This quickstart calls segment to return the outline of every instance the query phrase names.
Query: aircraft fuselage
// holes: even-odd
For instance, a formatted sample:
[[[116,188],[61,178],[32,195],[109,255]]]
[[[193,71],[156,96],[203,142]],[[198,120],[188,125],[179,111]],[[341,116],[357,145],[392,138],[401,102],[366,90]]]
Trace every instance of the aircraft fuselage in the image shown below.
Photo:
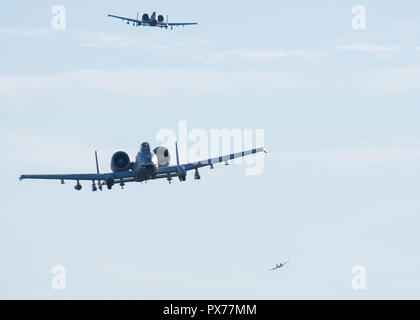
[[[153,151],[140,151],[137,155],[133,170],[136,172],[136,180],[141,181],[149,179],[155,174],[158,168],[158,159],[156,155]]]

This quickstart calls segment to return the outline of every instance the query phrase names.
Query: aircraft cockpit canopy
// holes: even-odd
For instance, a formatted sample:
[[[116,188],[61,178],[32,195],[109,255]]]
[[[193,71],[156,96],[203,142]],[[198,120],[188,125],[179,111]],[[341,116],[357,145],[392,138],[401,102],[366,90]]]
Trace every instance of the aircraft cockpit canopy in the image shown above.
[[[140,152],[141,151],[143,153],[150,152],[150,147],[149,143],[145,142],[141,144]]]

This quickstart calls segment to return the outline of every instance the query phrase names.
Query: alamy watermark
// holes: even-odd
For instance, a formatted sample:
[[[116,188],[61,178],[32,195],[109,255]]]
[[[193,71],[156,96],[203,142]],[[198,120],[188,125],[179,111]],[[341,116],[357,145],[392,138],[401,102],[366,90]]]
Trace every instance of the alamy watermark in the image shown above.
[[[352,269],[353,278],[352,279],[352,288],[355,290],[365,290],[366,288],[366,267],[362,265],[354,265]]]
[[[353,17],[351,22],[353,30],[365,30],[366,28],[366,8],[362,5],[356,5],[352,7],[352,11]]]
[[[62,265],[54,265],[51,269],[51,273],[53,276],[51,280],[51,286],[53,290],[66,290],[66,271],[64,266]]]
[[[196,162],[222,156],[227,156],[233,153],[251,150],[260,147],[264,147],[264,129],[254,129],[211,129],[210,133],[204,129],[196,128],[189,130],[187,121],[179,121],[178,128],[178,133],[171,129],[167,128],[161,129],[156,133],[156,141],[163,141],[162,146],[168,148],[171,154],[175,154],[175,142],[178,142],[179,155],[183,162]],[[240,157],[234,159],[231,163],[238,164],[246,163],[247,167],[245,169],[245,175],[258,175],[264,172],[264,152],[259,152],[252,156]]]
[[[54,15],[51,21],[51,28],[55,30],[65,30],[66,28],[66,10],[64,6],[60,5],[56,5],[52,7],[51,12]]]

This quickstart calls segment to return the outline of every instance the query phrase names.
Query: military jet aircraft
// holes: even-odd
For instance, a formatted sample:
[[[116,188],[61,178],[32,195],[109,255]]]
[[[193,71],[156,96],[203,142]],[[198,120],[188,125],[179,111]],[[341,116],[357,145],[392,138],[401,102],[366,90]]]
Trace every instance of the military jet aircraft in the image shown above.
[[[285,266],[285,264],[286,264],[291,260],[287,260],[286,262],[278,264],[276,264],[276,266],[267,270],[268,271],[273,271],[281,268]]]
[[[158,27],[168,29],[169,26],[172,30],[174,26],[199,25],[197,22],[192,22],[180,23],[168,22],[168,16],[166,16],[166,22],[163,15],[158,15],[154,11],[150,17],[147,13],[143,14],[141,19],[139,19],[139,13],[137,13],[137,18],[135,19],[118,16],[109,14],[108,16],[119,19],[123,21],[127,21],[127,25],[131,23],[135,26],[143,26]]]
[[[166,178],[171,184],[172,178],[177,177],[181,181],[186,181],[187,171],[195,170],[194,179],[196,180],[200,179],[199,168],[209,166],[212,170],[214,164],[223,162],[227,165],[230,160],[261,152],[266,152],[265,148],[262,147],[246,151],[240,152],[192,163],[180,164],[177,144],[175,145],[176,149],[176,165],[170,166],[170,154],[168,149],[164,147],[157,147],[152,151],[148,142],[143,142],[134,162],[131,162],[127,153],[120,151],[114,153],[111,159],[111,173],[100,173],[99,169],[97,152],[95,150],[96,170],[98,172],[91,174],[58,174],[36,175],[21,175],[18,179],[44,179],[61,180],[62,185],[66,179],[76,181],[75,190],[82,190],[81,180],[92,181],[92,191],[97,191],[98,187],[102,192],[102,186],[106,185],[109,190],[117,183],[123,188],[126,182],[141,182],[151,180]]]

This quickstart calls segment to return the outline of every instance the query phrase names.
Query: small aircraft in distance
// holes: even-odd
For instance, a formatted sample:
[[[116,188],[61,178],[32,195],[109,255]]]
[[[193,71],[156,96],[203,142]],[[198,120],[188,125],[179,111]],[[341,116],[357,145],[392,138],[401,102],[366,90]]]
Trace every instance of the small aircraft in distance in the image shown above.
[[[286,264],[291,260],[287,260],[286,262],[278,264],[276,264],[276,266],[267,270],[268,271],[273,271],[281,268],[285,266],[285,264]]]
[[[163,15],[158,15],[154,11],[150,17],[147,13],[143,14],[141,19],[139,19],[139,13],[137,13],[137,18],[135,19],[118,16],[109,14],[108,16],[111,17],[115,18],[120,19],[123,21],[127,21],[127,24],[131,24],[129,23],[132,22],[133,26],[145,26],[165,28],[168,29],[169,26],[172,30],[174,26],[199,25],[198,24],[197,22],[174,23],[174,22],[169,23],[168,20],[168,16],[166,16],[166,22]]]
[[[81,190],[82,188],[80,181],[85,180],[92,181],[92,191],[97,191],[98,187],[102,192],[102,186],[106,185],[109,190],[117,183],[123,188],[126,182],[141,182],[145,181],[166,178],[170,184],[173,177],[177,177],[181,181],[186,181],[187,171],[191,170],[195,170],[194,180],[199,180],[200,176],[198,169],[209,165],[212,170],[214,164],[224,162],[228,165],[229,160],[261,152],[266,152],[265,148],[262,147],[246,151],[240,152],[192,163],[180,164],[179,159],[177,142],[175,145],[176,149],[176,165],[170,166],[170,154],[168,149],[164,147],[157,147],[152,151],[148,142],[143,142],[134,162],[130,161],[128,154],[122,151],[115,152],[111,159],[111,173],[100,173],[98,162],[97,152],[95,152],[96,168],[96,173],[90,174],[57,174],[35,175],[21,175],[18,179],[40,179],[61,180],[62,185],[66,179],[76,181],[75,190]]]

